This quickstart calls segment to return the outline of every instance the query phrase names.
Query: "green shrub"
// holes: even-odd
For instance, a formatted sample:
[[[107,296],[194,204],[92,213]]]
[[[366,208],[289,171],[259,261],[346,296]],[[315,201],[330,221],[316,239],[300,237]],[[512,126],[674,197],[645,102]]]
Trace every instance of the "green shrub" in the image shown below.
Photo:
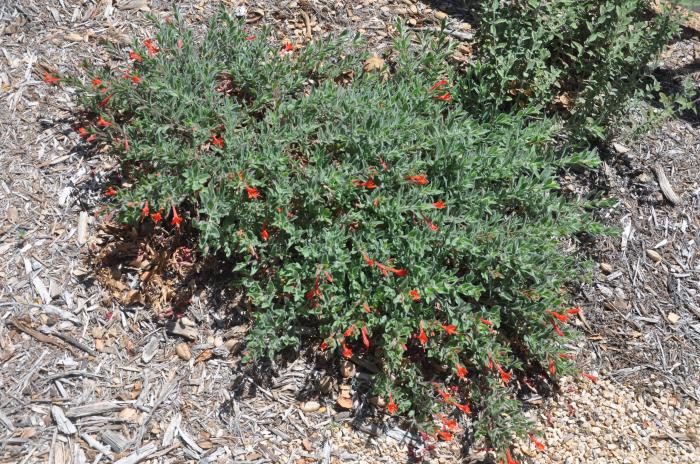
[[[373,388],[387,401],[389,414],[399,413],[424,433],[448,440],[463,414],[472,417],[477,433],[503,454],[515,434],[527,431],[516,386],[572,369],[562,343],[569,335],[565,283],[580,276],[581,268],[562,248],[561,240],[581,231],[596,231],[581,205],[560,196],[556,173],[570,165],[594,164],[593,155],[569,151],[552,143],[559,126],[530,112],[502,114],[485,123],[477,109],[451,101],[455,76],[446,62],[450,51],[445,40],[426,40],[414,51],[403,34],[395,41],[396,58],[382,70],[365,73],[356,41],[343,37],[288,51],[270,43],[265,33],[254,35],[223,13],[199,42],[177,24],[161,26],[155,40],[134,46],[129,65],[119,70],[93,70],[93,81],[81,86],[79,96],[87,116],[80,134],[97,144],[106,144],[118,158],[124,184],[109,187],[110,204],[123,221],[149,223],[179,233],[196,233],[201,253],[225,256],[253,308],[247,347],[251,357],[276,356],[282,349],[312,346],[336,351],[338,356],[368,358],[380,368]]]
[[[658,14],[651,14],[652,0],[481,0],[479,4],[476,46],[477,63],[469,69],[461,84],[465,100],[483,107],[487,115],[524,106],[540,108],[563,115],[570,131],[578,139],[602,139],[610,133],[611,124],[624,114],[630,101],[641,94],[649,95],[654,87],[651,78],[652,65],[662,50],[680,30],[677,15],[668,11]]]

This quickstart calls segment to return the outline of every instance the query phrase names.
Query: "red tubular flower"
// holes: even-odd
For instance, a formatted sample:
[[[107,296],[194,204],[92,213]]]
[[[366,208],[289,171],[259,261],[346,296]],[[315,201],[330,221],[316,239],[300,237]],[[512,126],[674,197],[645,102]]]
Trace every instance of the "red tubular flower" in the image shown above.
[[[128,152],[129,150],[129,144],[128,139],[125,138],[124,141],[124,148],[125,152]]]
[[[564,336],[564,334],[554,320],[552,320],[550,321],[553,327],[553,329],[557,335],[562,336]]]
[[[113,196],[117,195],[117,191],[111,186],[109,186],[105,193],[106,196]]]
[[[293,49],[293,47],[292,43],[288,42],[283,46],[283,51],[288,52],[292,51]]]
[[[245,37],[245,39],[243,40],[250,41],[251,41],[255,39],[257,37],[254,35],[250,35],[252,36]]]
[[[179,229],[182,219],[178,214],[176,209],[174,205],[172,205],[172,209],[173,217],[170,223]]]
[[[410,296],[413,301],[419,301],[420,299],[420,294],[418,290],[414,289],[412,290],[410,290],[409,293]]]
[[[565,314],[560,314],[556,312],[549,310],[548,313],[557,319],[562,322],[567,322],[568,320],[568,316]]]
[[[448,442],[452,440],[453,439],[453,435],[451,433],[442,430],[437,432],[437,436],[438,436],[443,440],[446,442]]]
[[[395,274],[400,277],[406,276],[407,272],[405,269],[396,268],[389,266],[383,264],[375,261],[373,261],[373,264],[377,264],[376,265],[380,270],[384,276],[388,276],[390,272]]]
[[[372,259],[370,259],[367,255],[363,255],[363,258],[367,264],[371,267],[372,267],[377,263]]]
[[[101,99],[100,106],[105,107],[106,107],[107,103],[110,101],[113,96],[114,95],[109,95],[102,100]]]
[[[471,414],[472,411],[471,410],[469,406],[470,405],[464,404],[464,405],[457,403],[453,403],[453,405],[459,409],[461,411],[466,414]]]
[[[422,174],[418,175],[406,176],[406,180],[407,180],[416,184],[421,185],[427,185],[429,181],[428,180],[426,175]]]
[[[246,189],[247,193],[249,199],[257,199],[261,197],[261,195],[259,191],[254,187],[253,187],[246,185]]]
[[[183,47],[183,43],[182,39],[178,39],[177,43],[177,47],[178,49],[182,49]]]
[[[142,209],[142,220],[149,216],[150,211],[149,206],[148,200],[146,200]]]
[[[528,433],[528,436],[535,446],[539,451],[545,451],[545,447],[544,444],[539,441],[530,433]]]
[[[438,415],[441,421],[447,429],[454,431],[458,428],[458,425],[456,421],[448,418],[442,415]]]
[[[501,378],[505,384],[508,384],[512,376],[513,375],[507,372],[499,365],[497,365],[497,367],[499,374]]]
[[[444,94],[437,96],[433,97],[439,100],[450,102],[451,100],[451,94],[448,92],[444,93]]]
[[[446,204],[442,201],[438,201],[431,204],[438,209],[442,209],[446,208]]]
[[[433,91],[443,86],[447,85],[447,80],[444,80],[444,79],[437,82],[432,86],[431,85],[430,91]]]
[[[143,59],[139,54],[134,51],[130,51],[129,54],[129,58],[135,61],[142,62],[143,60]]]
[[[398,412],[398,406],[394,403],[391,392],[389,394],[389,402],[387,406],[387,411],[392,415]]]
[[[90,134],[84,127],[80,127],[78,130],[79,135],[84,138],[86,138],[90,136]]]
[[[441,326],[445,331],[448,335],[453,335],[457,333],[457,327],[454,325],[447,325],[441,324]]]
[[[326,341],[324,341],[319,345],[319,349],[322,351],[323,351],[327,350],[329,345],[328,344]]]
[[[597,382],[598,378],[595,376],[594,375],[581,372],[581,375],[594,382]]]
[[[102,85],[102,80],[98,78],[93,78],[92,83],[92,84],[94,87],[98,87],[98,86]]]
[[[141,81],[140,77],[136,76],[131,76],[132,83],[139,84]]]
[[[224,148],[224,143],[223,139],[215,134],[213,136],[212,134],[211,141],[212,145],[222,149]]]
[[[108,127],[112,125],[112,123],[103,119],[101,115],[98,119],[97,125],[100,127]]]
[[[420,213],[423,218],[424,221],[429,227],[432,231],[436,231],[439,230],[438,226],[437,226],[433,223],[421,212],[422,213]]]
[[[364,187],[368,189],[374,189],[378,187],[373,181],[373,177],[368,177],[370,178],[366,181],[362,181],[358,179],[356,179],[352,181],[355,187]]]
[[[371,313],[371,309],[367,303],[363,303],[363,309],[367,314]]]
[[[451,398],[451,397],[448,393],[443,391],[439,388],[436,388],[437,392],[441,397],[444,402],[450,402]]]
[[[424,330],[421,322],[419,325],[420,331],[418,337],[417,337],[421,344],[422,346],[423,344],[424,347],[428,340],[428,338]]]
[[[48,84],[51,85],[56,85],[60,82],[60,78],[52,75],[50,73],[46,72],[45,72],[43,77],[43,81]]]
[[[511,455],[509,450],[506,451],[507,464],[518,464],[518,462],[513,459]]]
[[[361,329],[361,333],[364,346],[368,349],[370,347],[370,343],[369,340],[366,326],[363,326]]]
[[[482,318],[481,320],[480,318],[480,322],[488,326],[493,326],[493,322],[490,321],[490,320]]]
[[[560,356],[559,357],[563,359],[571,360],[575,359],[574,356],[568,354],[562,353],[558,355]]]
[[[355,327],[355,324],[352,324],[349,328],[345,330],[344,335],[344,337],[350,337],[354,331]]]
[[[581,312],[581,308],[579,307],[574,307],[567,310],[568,315],[569,314],[573,314],[571,315],[577,314]]]
[[[163,219],[161,211],[163,209],[151,214],[151,218],[155,224],[158,224]]]
[[[269,232],[264,227],[261,232],[261,238],[265,241],[267,241],[269,238]]]
[[[457,375],[459,378],[463,378],[468,374],[468,370],[463,366],[461,364],[457,363],[456,365]]]
[[[144,45],[147,49],[150,56],[154,56],[161,50],[154,45],[152,39],[148,39],[143,42]]]
[[[351,358],[353,354],[352,350],[343,342],[341,344],[343,348],[342,355],[344,357],[347,359]]]
[[[551,359],[551,355],[549,358],[549,371],[551,375],[554,375],[556,373],[556,369],[552,357]]]

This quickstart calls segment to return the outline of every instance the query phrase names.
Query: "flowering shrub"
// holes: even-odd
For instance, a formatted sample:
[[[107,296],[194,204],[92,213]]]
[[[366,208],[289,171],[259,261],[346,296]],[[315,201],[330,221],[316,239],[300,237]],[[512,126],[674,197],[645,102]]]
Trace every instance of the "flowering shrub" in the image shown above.
[[[601,139],[613,132],[614,122],[623,116],[633,98],[650,96],[658,91],[652,81],[653,63],[664,48],[679,32],[678,13],[662,4],[659,14],[652,13],[652,6],[660,3],[649,0],[517,0],[497,1],[485,0],[478,3],[477,52],[476,65],[471,67],[464,79],[463,92],[465,98],[478,105],[484,104],[485,112],[523,106],[537,106],[563,115],[571,133],[579,138]]]
[[[121,219],[198,236],[201,253],[225,256],[233,271],[236,285],[246,289],[253,323],[247,346],[251,357],[274,356],[287,347],[313,346],[352,359],[368,357],[378,364],[375,392],[386,399],[388,414],[400,414],[426,436],[449,441],[469,417],[478,433],[511,462],[509,448],[513,434],[528,432],[517,395],[519,388],[572,369],[563,343],[571,334],[568,319],[580,310],[568,307],[564,284],[582,272],[572,257],[562,252],[561,239],[584,230],[596,232],[580,204],[560,197],[555,173],[570,165],[594,163],[590,154],[572,152],[551,142],[558,126],[529,113],[503,114],[488,122],[453,100],[454,71],[446,64],[450,51],[445,40],[426,40],[414,51],[403,34],[395,42],[396,58],[385,69],[365,72],[356,41],[343,37],[299,47],[272,44],[264,31],[254,34],[223,13],[199,42],[177,24],[161,25],[157,36],[122,54],[126,61],[119,70],[93,70],[92,80],[81,86],[79,94],[87,118],[77,131],[89,142],[108,145],[119,160],[123,183],[106,189],[108,200]]]

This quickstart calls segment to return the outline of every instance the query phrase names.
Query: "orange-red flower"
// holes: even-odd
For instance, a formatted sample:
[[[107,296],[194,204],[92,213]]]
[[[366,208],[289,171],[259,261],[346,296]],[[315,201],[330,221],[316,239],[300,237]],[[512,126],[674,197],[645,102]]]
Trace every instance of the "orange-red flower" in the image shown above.
[[[554,375],[556,373],[556,369],[552,357],[551,359],[551,355],[549,358],[549,371],[551,375]]]
[[[212,145],[222,149],[224,148],[224,142],[223,138],[215,134],[213,134],[211,138]]]
[[[249,199],[257,199],[261,197],[261,195],[259,191],[254,187],[248,186],[247,184],[246,188],[247,194]]]
[[[564,334],[554,320],[552,320],[550,321],[553,327],[553,329],[557,335],[562,336],[564,336]]]
[[[451,101],[451,94],[448,92],[445,93],[441,95],[433,97],[437,99],[439,100],[446,101],[448,102]]]
[[[366,326],[364,326],[361,328],[361,332],[363,343],[366,349],[370,347],[370,343],[369,340]]]
[[[60,82],[60,78],[52,75],[50,73],[46,72],[45,72],[43,77],[43,81],[48,84],[52,85],[56,85]]]
[[[351,358],[353,354],[352,350],[343,342],[341,344],[343,348],[342,355],[343,357],[347,358]]]
[[[423,346],[427,343],[428,339],[428,338],[424,330],[421,322],[419,325],[420,330],[419,332],[418,339]]]
[[[263,228],[261,232],[261,238],[265,241],[267,241],[269,238],[269,232],[266,230],[268,229]]]
[[[255,39],[257,37],[254,35],[250,35],[252,36],[245,37],[245,39],[243,40],[250,41],[251,41]]]
[[[410,290],[409,293],[410,296],[413,301],[419,301],[420,299],[420,294],[418,290],[414,289],[412,290]]]
[[[458,427],[458,425],[456,421],[448,418],[442,415],[438,415],[438,416],[447,429],[455,431]]]
[[[528,436],[538,450],[543,451],[545,451],[545,447],[544,444],[539,441],[530,433],[528,433]]]
[[[481,317],[480,322],[488,326],[493,326],[493,322],[487,319],[482,318]]]
[[[391,392],[389,394],[389,402],[387,406],[387,411],[392,415],[398,412],[398,406],[394,403]]]
[[[182,219],[178,214],[176,209],[174,205],[172,205],[173,219],[172,217],[171,224],[173,225],[178,228],[179,228],[180,225],[182,221]]]
[[[146,200],[142,209],[142,220],[149,216],[150,211],[149,206],[148,200]]]
[[[143,60],[143,59],[139,54],[134,51],[130,51],[129,54],[130,59],[134,60],[135,61],[142,62]]]
[[[461,364],[457,363],[456,365],[457,375],[459,378],[463,378],[468,374],[468,370],[463,366]]]
[[[390,271],[392,273],[400,277],[406,276],[407,272],[405,269],[391,267],[378,262],[374,262],[378,268],[379,268],[383,275],[388,276]]]
[[[147,49],[150,56],[154,56],[155,55],[159,52],[159,48],[156,47],[151,39],[148,39],[143,42],[144,45]]]
[[[506,451],[507,464],[518,464],[512,457],[509,450]]]
[[[97,124],[100,127],[108,127],[112,125],[112,123],[108,121],[106,121],[101,115],[98,119]]]
[[[442,201],[437,201],[431,204],[438,209],[442,209],[446,208],[446,204]]]
[[[457,333],[457,329],[456,325],[447,325],[441,324],[441,326],[445,331],[448,335],[453,335]]]
[[[433,223],[421,212],[422,213],[420,213],[424,220],[424,221],[429,227],[432,231],[436,231],[439,230],[438,226]]]
[[[139,84],[141,81],[140,77],[133,75],[131,78],[132,82],[136,84]]]
[[[102,100],[101,99],[100,106],[105,107],[110,100],[114,96],[110,94]]]
[[[557,319],[562,322],[567,322],[568,320],[568,316],[565,314],[560,314],[554,311],[549,310],[548,313]]]
[[[356,179],[352,181],[355,187],[364,187],[368,189],[374,189],[378,187],[373,180],[373,177],[368,177],[370,178],[366,181],[362,181],[358,179]]]
[[[418,175],[416,175],[406,176],[406,179],[410,181],[419,185],[427,185],[429,181],[428,180],[426,175],[422,174]]]
[[[567,310],[568,315],[569,314],[573,314],[571,315],[577,314],[581,312],[581,308],[579,307],[574,307]]]
[[[92,81],[92,85],[95,87],[97,87],[101,85],[103,81],[102,80],[98,78],[94,78]]]
[[[437,89],[443,86],[447,85],[448,81],[443,79],[435,83],[430,89],[432,91]]]
[[[507,372],[499,365],[497,365],[497,367],[499,374],[501,378],[505,384],[508,384],[512,376],[513,375]]]
[[[562,353],[558,355],[560,356],[559,357],[563,359],[571,360],[575,359],[574,356],[568,354]]]
[[[293,46],[292,43],[288,42],[283,46],[283,51],[288,52],[293,50]]]
[[[151,214],[151,219],[155,222],[153,223],[158,224],[163,219],[161,211],[163,210],[160,210],[156,212]]]
[[[344,335],[344,337],[350,337],[354,331],[355,327],[355,324],[352,324],[349,328],[345,330]]]
[[[444,402],[450,402],[451,398],[451,397],[448,393],[443,391],[439,388],[436,387],[437,392],[441,397]]]
[[[591,374],[583,373],[582,371],[581,375],[594,382],[595,382],[599,379],[597,377]]]
[[[453,439],[453,435],[450,433],[446,431],[441,430],[437,432],[437,436],[438,436],[443,440],[446,442],[448,442],[452,440]]]
[[[327,350],[329,345],[328,344],[326,341],[324,341],[319,345],[319,349],[322,351],[323,351]]]
[[[371,313],[371,309],[367,303],[363,303],[363,308],[366,313]]]
[[[470,405],[464,404],[464,405],[457,403],[453,403],[453,405],[459,409],[461,411],[466,414],[471,414],[472,411],[471,410],[469,406]]]
[[[177,43],[177,47],[178,49],[182,49],[183,47],[183,41],[182,39],[178,39]]]
[[[111,186],[109,186],[105,193],[106,196],[113,196],[117,195],[117,191]]]

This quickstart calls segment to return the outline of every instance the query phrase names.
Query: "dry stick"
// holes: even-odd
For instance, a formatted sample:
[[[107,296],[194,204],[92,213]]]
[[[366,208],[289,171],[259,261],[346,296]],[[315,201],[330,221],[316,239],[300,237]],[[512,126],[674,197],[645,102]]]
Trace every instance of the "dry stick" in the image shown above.
[[[41,342],[53,345],[60,348],[66,349],[76,356],[77,354],[71,347],[61,342],[55,337],[43,334],[27,326],[15,319],[8,320],[8,324],[23,332],[27,334]]]
[[[309,15],[303,10],[301,10],[301,14],[303,18],[305,24],[306,34],[307,38],[311,39],[312,37],[312,33],[310,19]]]
[[[652,170],[656,176],[662,192],[665,197],[669,201],[674,205],[677,205],[681,203],[681,199],[673,190],[665,174],[664,170],[659,164],[652,166]]]

